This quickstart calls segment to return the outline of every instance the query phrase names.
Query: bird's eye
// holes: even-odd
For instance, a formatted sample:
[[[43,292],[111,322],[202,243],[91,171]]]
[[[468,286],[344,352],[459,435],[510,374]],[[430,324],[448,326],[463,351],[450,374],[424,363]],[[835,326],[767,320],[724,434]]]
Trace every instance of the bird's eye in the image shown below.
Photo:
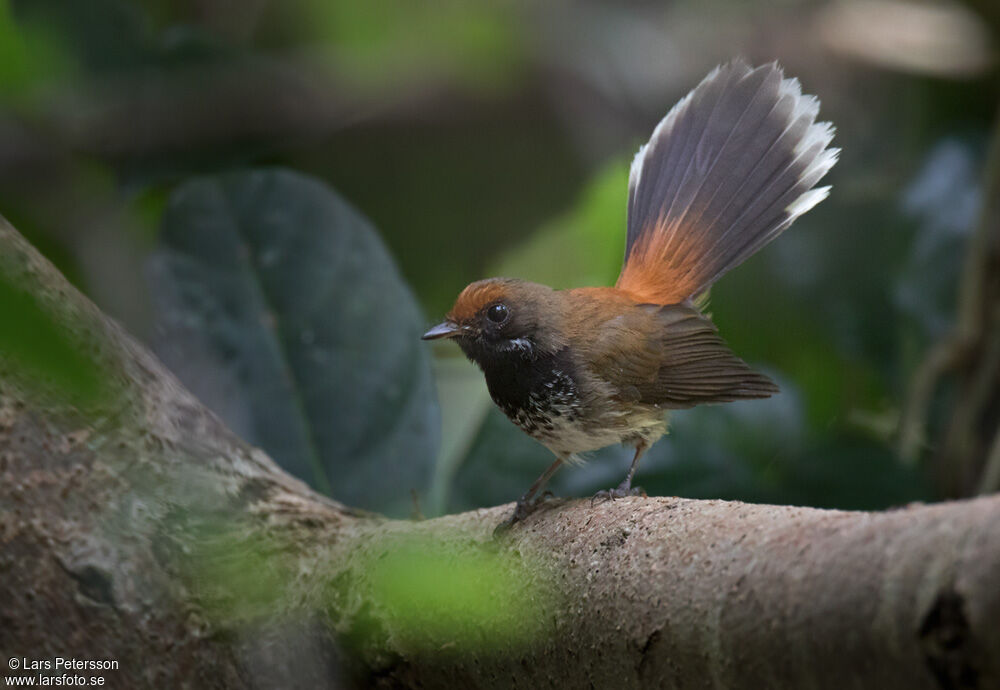
[[[503,323],[508,318],[509,312],[507,307],[502,304],[496,304],[487,309],[487,318],[491,321],[497,324]]]

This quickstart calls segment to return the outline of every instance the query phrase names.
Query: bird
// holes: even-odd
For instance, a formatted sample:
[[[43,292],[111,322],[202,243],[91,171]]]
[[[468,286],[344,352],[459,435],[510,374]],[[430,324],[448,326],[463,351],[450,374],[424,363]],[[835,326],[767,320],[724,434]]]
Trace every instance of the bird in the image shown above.
[[[580,454],[614,444],[635,448],[625,479],[617,487],[599,492],[591,499],[615,499],[644,493],[632,483],[644,452],[667,432],[668,412],[702,404],[766,398],[779,392],[771,378],[754,370],[728,348],[705,309],[708,290],[721,277],[777,237],[799,217],[828,196],[831,186],[816,186],[837,161],[840,149],[830,147],[835,132],[831,122],[818,122],[819,100],[803,93],[797,79],[787,78],[776,61],[755,68],[738,58],[715,68],[667,113],[635,156],[629,170],[624,265],[614,286],[561,290],[509,277],[475,281],[463,289],[445,319],[422,335],[425,340],[449,338],[482,370],[492,401],[522,430],[552,451],[555,460],[517,501],[512,515],[499,528],[523,521],[538,507],[540,491],[562,465],[579,461]]]

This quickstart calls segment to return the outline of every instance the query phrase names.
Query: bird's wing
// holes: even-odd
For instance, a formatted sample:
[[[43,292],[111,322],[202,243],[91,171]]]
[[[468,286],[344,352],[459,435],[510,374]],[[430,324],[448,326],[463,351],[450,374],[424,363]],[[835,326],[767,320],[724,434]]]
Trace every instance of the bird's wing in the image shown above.
[[[622,399],[677,409],[692,407],[699,404],[768,397],[778,392],[778,387],[766,376],[754,371],[726,346],[713,323],[695,309],[684,305],[639,305],[599,325],[589,339],[588,361],[594,374],[614,386]]]

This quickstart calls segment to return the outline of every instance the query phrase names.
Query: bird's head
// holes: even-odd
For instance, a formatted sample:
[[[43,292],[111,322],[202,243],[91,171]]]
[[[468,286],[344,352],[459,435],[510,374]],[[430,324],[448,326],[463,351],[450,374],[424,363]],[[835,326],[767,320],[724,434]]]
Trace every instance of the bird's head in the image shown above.
[[[469,358],[480,364],[499,357],[520,357],[532,359],[558,351],[566,345],[561,333],[562,312],[560,296],[557,292],[543,285],[510,279],[495,278],[475,282],[467,286],[460,294],[445,320],[425,333],[423,339],[451,338],[455,340]]]

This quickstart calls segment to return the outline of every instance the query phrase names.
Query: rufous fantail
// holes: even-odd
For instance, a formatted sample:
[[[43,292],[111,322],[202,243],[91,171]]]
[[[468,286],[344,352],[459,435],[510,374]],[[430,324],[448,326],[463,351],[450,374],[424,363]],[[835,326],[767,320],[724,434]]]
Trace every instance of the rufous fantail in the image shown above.
[[[753,69],[740,60],[718,67],[671,109],[633,159],[628,183],[627,230],[624,265],[615,286],[556,290],[543,285],[506,278],[483,279],[464,288],[445,320],[424,334],[425,339],[452,338],[482,370],[492,399],[516,425],[555,453],[555,460],[518,501],[509,524],[525,518],[534,508],[539,491],[562,464],[578,454],[620,442],[635,447],[634,459],[622,484],[595,497],[615,498],[642,492],[631,485],[642,454],[667,431],[666,411],[701,404],[770,397],[779,388],[731,352],[710,319],[699,308],[710,285],[787,229],[794,220],[829,195],[829,187],[813,188],[837,161],[839,149],[828,148],[834,133],[831,123],[815,122],[820,104],[774,63]]]

